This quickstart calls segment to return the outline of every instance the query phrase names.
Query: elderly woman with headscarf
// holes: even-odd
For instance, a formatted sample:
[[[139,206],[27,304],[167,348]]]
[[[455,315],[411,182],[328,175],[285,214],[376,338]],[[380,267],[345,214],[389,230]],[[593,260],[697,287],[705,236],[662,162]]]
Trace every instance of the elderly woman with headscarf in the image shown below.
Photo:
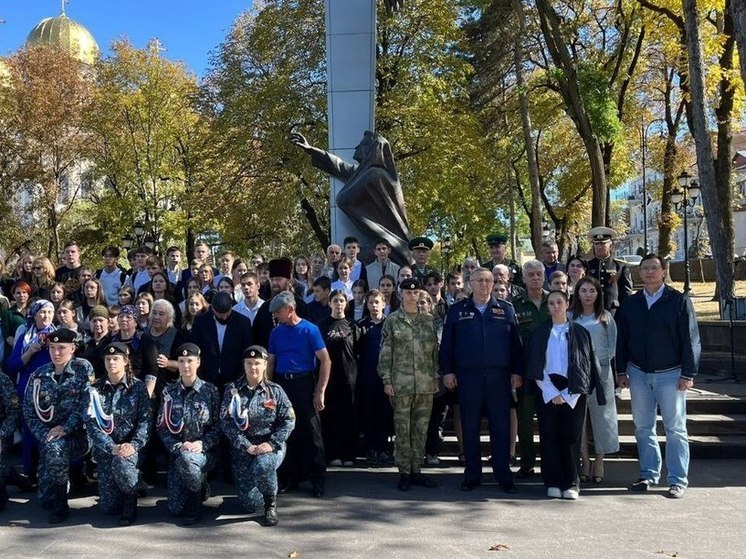
[[[23,398],[28,380],[32,373],[40,367],[51,362],[48,347],[47,338],[56,328],[53,324],[55,313],[53,304],[47,300],[41,299],[33,303],[28,310],[25,332],[18,339],[8,360],[8,372],[12,375],[16,375],[16,384],[19,396]],[[35,465],[38,459],[35,441],[29,429],[24,424],[22,441],[24,470],[25,474],[34,477],[36,473]]]
[[[361,234],[360,243],[371,252],[376,239],[385,238],[392,244],[391,259],[401,264],[407,263],[408,241],[412,236],[407,217],[401,185],[389,142],[374,132],[366,130],[352,157],[358,163],[350,164],[330,153],[310,145],[302,134],[294,133],[290,135],[290,141],[310,155],[313,165],[345,183],[343,188],[337,193],[336,200],[337,204]]]

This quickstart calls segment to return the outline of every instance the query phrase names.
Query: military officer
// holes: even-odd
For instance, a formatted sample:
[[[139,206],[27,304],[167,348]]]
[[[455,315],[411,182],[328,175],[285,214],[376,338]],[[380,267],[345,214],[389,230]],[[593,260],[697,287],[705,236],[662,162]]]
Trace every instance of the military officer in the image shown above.
[[[426,237],[422,236],[413,238],[408,245],[411,252],[414,262],[411,267],[413,277],[417,279],[424,286],[426,276],[435,269],[428,265],[428,261],[430,253],[434,245],[433,241]]]
[[[482,267],[492,271],[498,265],[504,265],[508,268],[510,275],[507,282],[522,287],[523,283],[521,266],[512,259],[506,257],[507,242],[508,238],[505,234],[494,233],[486,236],[486,241],[489,247],[491,258],[480,265]]]
[[[20,416],[20,404],[16,389],[11,380],[4,373],[0,372],[0,512],[4,509],[8,499],[6,488],[6,484],[8,481],[8,475],[2,461],[3,451],[3,440],[10,436],[14,432],[18,425]]]
[[[281,387],[265,378],[268,356],[266,349],[254,344],[243,352],[244,377],[226,386],[221,408],[221,428],[230,442],[235,484],[239,502],[245,510],[253,512],[254,504],[251,495],[255,488],[263,497],[265,513],[264,525],[271,526],[277,525],[276,498],[278,490],[277,471],[285,456],[287,440],[295,425],[295,415],[289,398]]]
[[[55,524],[63,522],[69,515],[67,495],[71,461],[80,458],[89,450],[80,403],[80,398],[94,379],[93,367],[85,360],[74,357],[77,333],[69,329],[62,328],[55,331],[49,335],[48,340],[51,363],[44,365],[31,374],[25,391],[23,405],[23,416],[29,428],[39,445],[40,457],[38,472],[39,485],[38,494],[43,507],[52,510],[48,522]]]
[[[103,361],[107,376],[97,379],[88,389],[88,399],[84,398],[86,431],[92,444],[92,454],[96,463],[99,492],[99,505],[108,514],[121,513],[120,525],[125,526],[132,524],[136,516],[137,492],[144,487],[139,481],[138,458],[151,434],[151,424],[150,399],[144,382],[134,377],[129,359],[129,346],[119,341],[107,345],[103,351]]]
[[[545,282],[545,265],[540,260],[530,260],[524,263],[522,270],[527,292],[512,299],[514,309],[523,346],[527,347],[533,330],[541,323],[549,320],[548,301],[548,292],[543,289]],[[517,408],[518,434],[520,458],[520,468],[516,476],[521,480],[533,476],[536,459],[536,448],[534,442],[534,429],[535,401],[534,394],[524,386],[517,390]]]
[[[379,356],[378,373],[384,383],[384,392],[391,398],[394,410],[395,452],[395,462],[400,474],[398,489],[405,492],[413,485],[436,487],[435,481],[423,475],[420,470],[424,455],[427,432],[433,401],[433,394],[437,391],[439,383],[438,362],[438,341],[432,315],[428,314],[418,314],[418,302],[421,285],[416,278],[407,278],[400,283],[402,306],[390,314],[384,324],[381,335],[381,347]]]
[[[199,522],[201,515],[201,503],[210,495],[205,476],[214,465],[214,450],[220,438],[219,421],[220,396],[215,386],[198,378],[197,371],[200,365],[200,348],[194,344],[186,343],[177,348],[177,361],[180,379],[163,389],[157,424],[158,433],[170,456],[168,476],[168,506],[171,514],[182,517],[184,525],[191,525]]]
[[[625,263],[612,257],[612,250],[613,240],[616,235],[615,231],[609,227],[599,226],[591,229],[588,234],[592,241],[593,245],[594,258],[588,261],[587,274],[597,279],[600,283],[603,290],[604,308],[614,315],[626,297],[633,293],[633,289],[630,271]]]
[[[480,430],[483,411],[487,416],[489,425],[493,474],[505,492],[512,493],[516,491],[510,466],[510,413],[512,390],[521,386],[522,348],[513,306],[492,296],[493,274],[488,268],[480,268],[470,274],[472,297],[463,299],[449,308],[444,325],[439,356],[444,385],[450,390],[458,388],[465,457],[465,478],[461,485],[462,491],[468,491],[479,485],[481,478]]]

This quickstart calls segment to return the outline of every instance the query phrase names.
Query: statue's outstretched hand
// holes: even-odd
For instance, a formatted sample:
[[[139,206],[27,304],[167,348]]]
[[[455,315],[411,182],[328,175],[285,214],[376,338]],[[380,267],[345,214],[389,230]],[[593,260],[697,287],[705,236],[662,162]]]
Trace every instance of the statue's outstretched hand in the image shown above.
[[[298,147],[304,150],[304,151],[308,151],[312,149],[312,147],[301,133],[294,132],[289,135],[289,141]]]

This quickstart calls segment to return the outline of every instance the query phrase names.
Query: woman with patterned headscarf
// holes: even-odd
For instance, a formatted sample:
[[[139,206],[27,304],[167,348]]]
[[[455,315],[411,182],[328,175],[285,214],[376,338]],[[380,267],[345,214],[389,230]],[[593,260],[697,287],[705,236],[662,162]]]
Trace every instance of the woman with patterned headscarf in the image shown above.
[[[56,328],[53,324],[55,313],[54,306],[49,300],[41,299],[31,304],[28,310],[25,331],[18,338],[9,357],[7,366],[8,372],[15,380],[19,396],[23,398],[27,382],[32,373],[40,367],[51,362],[48,347],[47,338]],[[22,442],[23,452],[24,474],[35,477],[38,457],[35,441],[29,429],[24,425]]]

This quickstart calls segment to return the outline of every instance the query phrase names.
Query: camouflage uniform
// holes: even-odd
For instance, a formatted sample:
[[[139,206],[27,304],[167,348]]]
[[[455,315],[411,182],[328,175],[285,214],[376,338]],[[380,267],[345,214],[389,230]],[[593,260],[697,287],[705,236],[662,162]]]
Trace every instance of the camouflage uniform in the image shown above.
[[[54,505],[55,492],[59,492],[59,496],[67,494],[70,461],[81,458],[88,451],[88,442],[85,430],[80,402],[87,388],[94,379],[94,370],[90,363],[84,359],[74,358],[68,362],[59,378],[55,378],[54,365],[50,363],[39,368],[30,377],[25,391],[23,405],[23,416],[28,427],[39,444],[40,454],[38,473],[38,494],[43,507],[50,508]],[[50,441],[46,440],[50,429],[62,425],[66,436]]]
[[[378,372],[385,385],[392,385],[395,395],[392,399],[394,410],[395,462],[401,474],[419,473],[421,467],[434,394],[437,388],[439,375],[438,366],[438,344],[432,316],[423,314],[410,315],[402,308],[390,314],[383,325]]]
[[[412,271],[413,277],[420,281],[421,284],[424,285],[426,276],[432,272],[436,272],[435,268],[432,267],[426,264],[423,268],[419,268],[416,264],[412,264],[410,267]]]
[[[106,513],[117,513],[121,511],[123,502],[123,495],[135,495],[140,473],[137,468],[139,455],[151,435],[151,423],[150,400],[144,383],[136,378],[125,379],[114,387],[107,378],[101,378],[96,380],[88,390],[88,398],[83,399],[86,429],[92,444],[93,457],[98,466],[97,473],[99,492],[99,504]],[[112,454],[114,446],[123,443],[130,443],[136,452],[127,458],[121,458]],[[108,421],[103,420],[97,411],[95,402],[100,402],[102,411],[112,418]]]
[[[258,499],[252,499],[252,493],[255,489],[263,496],[275,496],[278,490],[277,471],[285,456],[286,442],[295,425],[295,415],[289,399],[283,389],[277,384],[264,380],[252,391],[244,377],[226,387],[221,407],[220,418],[221,427],[230,443],[235,484],[238,498],[241,505],[245,510],[252,511],[258,503]],[[264,442],[270,443],[275,451],[255,457],[247,452],[250,445],[257,445]],[[232,409],[231,403],[235,392],[240,399],[240,408]]]
[[[0,372],[0,510],[3,508],[8,499],[5,487],[7,480],[7,473],[2,461],[3,448],[2,447],[2,441],[13,433],[18,425],[20,416],[20,404],[16,389],[12,382],[4,373]]]
[[[185,387],[180,380],[169,385],[163,390],[157,423],[158,433],[170,456],[168,479],[168,506],[171,513],[177,515],[183,514],[190,498],[197,498],[202,489],[206,474],[214,465],[213,450],[220,440],[219,419],[220,396],[215,386],[198,378],[192,387]],[[202,441],[202,453],[180,451],[182,443]]]

